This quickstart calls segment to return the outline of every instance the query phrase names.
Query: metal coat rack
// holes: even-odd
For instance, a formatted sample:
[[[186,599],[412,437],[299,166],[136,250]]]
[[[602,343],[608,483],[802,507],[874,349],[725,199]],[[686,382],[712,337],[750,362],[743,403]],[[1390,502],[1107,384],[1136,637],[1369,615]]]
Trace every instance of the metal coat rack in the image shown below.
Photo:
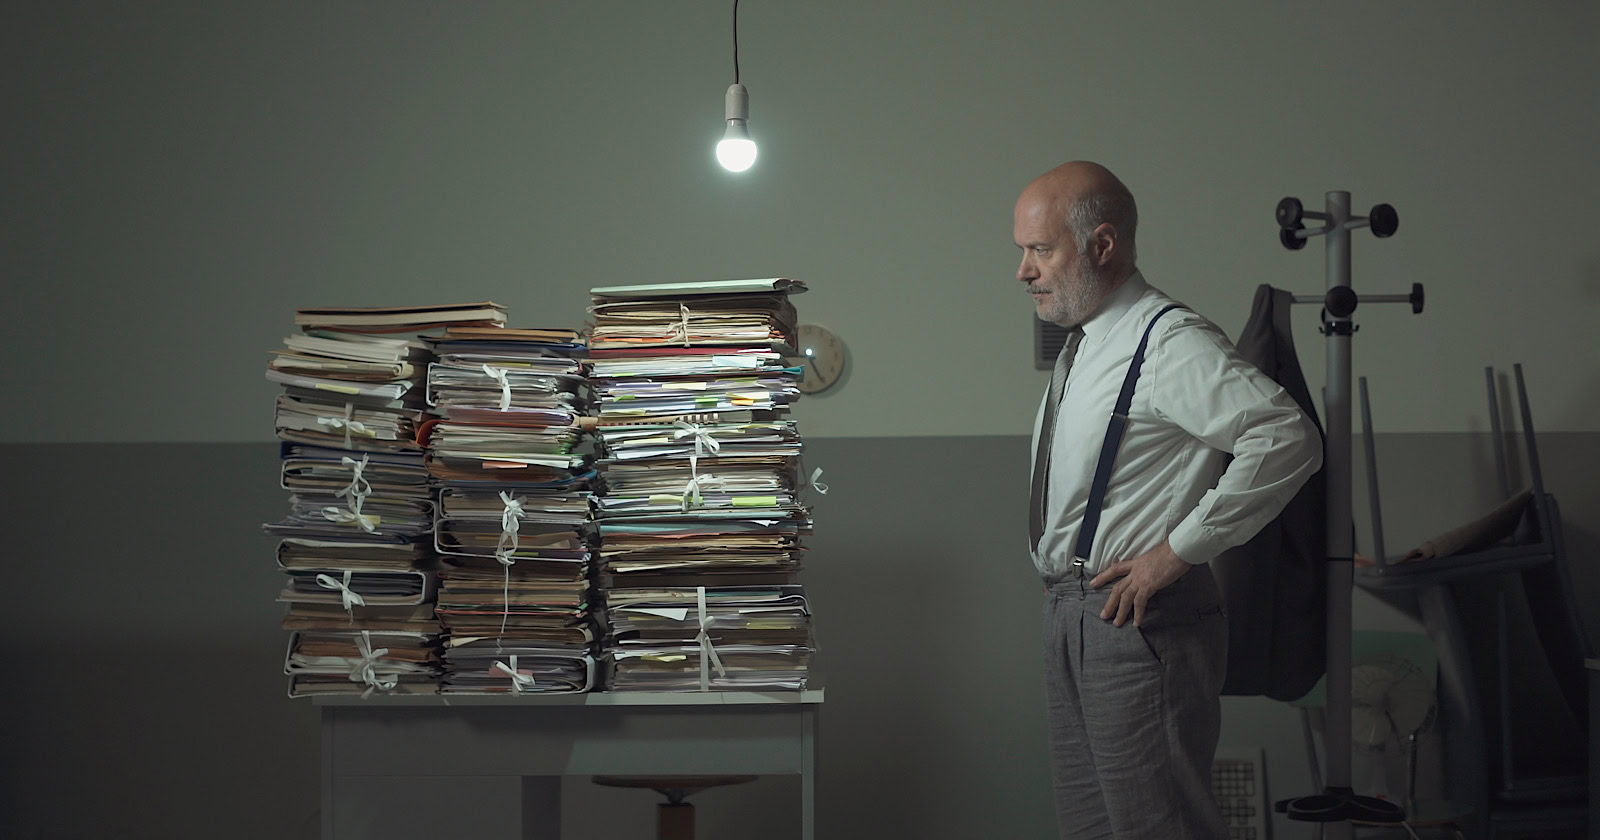
[[[1321,295],[1295,295],[1292,302],[1322,304],[1322,331],[1327,341],[1326,378],[1323,394],[1326,426],[1324,469],[1327,483],[1326,518],[1327,595],[1325,769],[1323,791],[1278,802],[1275,809],[1292,819],[1322,824],[1323,834],[1333,840],[1349,840],[1353,833],[1352,820],[1396,824],[1405,820],[1404,809],[1387,800],[1355,794],[1351,786],[1351,694],[1353,553],[1351,390],[1353,337],[1358,327],[1351,318],[1360,303],[1410,303],[1414,314],[1423,311],[1424,295],[1422,284],[1413,284],[1410,294],[1358,295],[1351,286],[1351,231],[1367,226],[1379,239],[1394,235],[1399,219],[1392,206],[1378,203],[1366,216],[1352,216],[1349,192],[1333,191],[1325,194],[1325,211],[1306,211],[1298,198],[1286,197],[1275,208],[1281,244],[1291,250],[1302,250],[1313,236],[1326,236],[1326,291]],[[1305,220],[1322,223],[1320,228],[1307,229]]]

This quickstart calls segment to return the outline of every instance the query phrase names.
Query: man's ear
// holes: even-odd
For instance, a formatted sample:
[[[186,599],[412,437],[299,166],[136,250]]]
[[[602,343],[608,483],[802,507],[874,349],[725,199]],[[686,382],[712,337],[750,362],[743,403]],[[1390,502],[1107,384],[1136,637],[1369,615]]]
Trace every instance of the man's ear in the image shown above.
[[[1091,246],[1094,250],[1095,264],[1099,267],[1106,267],[1120,256],[1120,246],[1116,229],[1109,223],[1100,223],[1091,234]]]

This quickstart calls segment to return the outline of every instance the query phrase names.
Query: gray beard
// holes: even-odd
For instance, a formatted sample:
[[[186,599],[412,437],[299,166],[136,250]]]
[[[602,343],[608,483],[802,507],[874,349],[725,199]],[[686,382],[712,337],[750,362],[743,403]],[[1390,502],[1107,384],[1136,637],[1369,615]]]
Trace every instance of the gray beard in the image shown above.
[[[1098,271],[1087,257],[1080,257],[1075,266],[1076,272],[1082,282],[1064,291],[1062,311],[1054,322],[1068,329],[1076,328],[1091,317],[1103,302],[1113,282],[1111,271]]]

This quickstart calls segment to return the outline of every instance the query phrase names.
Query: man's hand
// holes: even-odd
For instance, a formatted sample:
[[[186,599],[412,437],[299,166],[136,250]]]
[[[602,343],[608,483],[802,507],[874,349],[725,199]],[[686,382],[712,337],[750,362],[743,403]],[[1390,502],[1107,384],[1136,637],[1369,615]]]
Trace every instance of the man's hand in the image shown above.
[[[1116,581],[1100,617],[1105,620],[1115,616],[1115,626],[1122,627],[1131,613],[1134,625],[1139,626],[1144,616],[1146,606],[1152,595],[1175,582],[1189,570],[1190,564],[1177,556],[1164,539],[1159,546],[1135,558],[1112,564],[1091,581],[1091,586],[1097,589],[1108,583]]]

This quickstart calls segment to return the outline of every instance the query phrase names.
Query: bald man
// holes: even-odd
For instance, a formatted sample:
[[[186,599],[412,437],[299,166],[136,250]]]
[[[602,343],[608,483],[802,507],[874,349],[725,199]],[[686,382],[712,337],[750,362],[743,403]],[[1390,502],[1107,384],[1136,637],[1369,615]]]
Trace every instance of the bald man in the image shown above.
[[[1240,357],[1220,329],[1147,283],[1135,263],[1136,203],[1125,185],[1098,163],[1072,162],[1045,174],[1026,186],[1014,209],[1014,238],[1023,255],[1016,276],[1032,297],[1038,317],[1070,330],[1034,427],[1030,541],[1033,562],[1045,584],[1044,638],[1047,714],[1057,813],[1063,839],[1217,840],[1228,836],[1209,781],[1220,728],[1220,692],[1226,666],[1227,628],[1220,595],[1206,563],[1225,549],[1243,543],[1274,517],[1322,463],[1317,429],[1281,388]],[[1142,343],[1143,353],[1119,441],[1101,464],[1111,421]],[[1091,499],[1097,470],[1106,472],[1103,499]]]

